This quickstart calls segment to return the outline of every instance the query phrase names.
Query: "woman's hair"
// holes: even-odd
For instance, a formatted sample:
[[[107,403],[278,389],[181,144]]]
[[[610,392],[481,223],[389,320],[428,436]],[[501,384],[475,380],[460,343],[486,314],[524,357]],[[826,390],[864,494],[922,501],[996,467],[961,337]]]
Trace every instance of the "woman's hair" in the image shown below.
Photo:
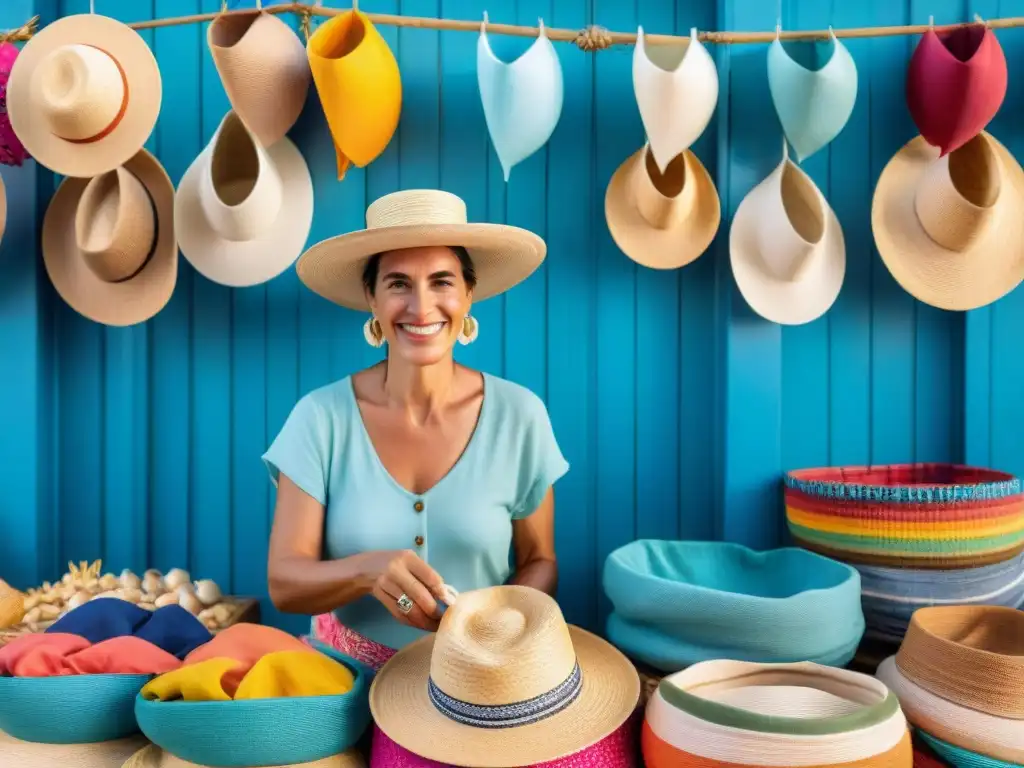
[[[464,280],[467,286],[471,290],[475,287],[477,278],[473,262],[466,248],[462,246],[447,246],[456,254],[460,263]],[[382,254],[378,253],[369,258],[363,270],[362,281],[365,288],[372,297],[375,293],[375,289]]]

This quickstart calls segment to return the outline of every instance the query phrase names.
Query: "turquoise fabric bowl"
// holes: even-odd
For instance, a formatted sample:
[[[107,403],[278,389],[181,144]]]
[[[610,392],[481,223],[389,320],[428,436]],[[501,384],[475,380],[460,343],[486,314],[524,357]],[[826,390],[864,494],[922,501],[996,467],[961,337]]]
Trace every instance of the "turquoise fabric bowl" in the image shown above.
[[[707,658],[727,658],[766,662],[843,659],[858,644],[864,632],[860,574],[853,567],[803,549],[790,547],[759,552],[735,543],[640,540],[613,551],[604,563],[603,586],[617,617],[608,631],[633,644],[635,653],[642,653],[645,635],[661,647],[647,654],[667,658],[665,644],[675,642],[680,648],[675,658],[692,658],[689,664]],[[628,655],[631,649],[620,646]]]
[[[369,688],[374,672],[357,661],[317,642],[314,649],[349,667],[355,678],[352,690],[344,695],[242,700],[223,702],[148,701],[138,694],[135,700],[135,716],[143,733],[149,740],[169,753],[185,761],[214,768],[232,768],[297,764],[317,761],[345,751],[357,742],[370,723]]]
[[[154,676],[142,674],[93,674],[49,677],[0,677],[0,731],[22,741],[55,744],[77,744],[94,743],[124,738],[136,734],[139,730],[134,713],[135,700],[141,689]]]

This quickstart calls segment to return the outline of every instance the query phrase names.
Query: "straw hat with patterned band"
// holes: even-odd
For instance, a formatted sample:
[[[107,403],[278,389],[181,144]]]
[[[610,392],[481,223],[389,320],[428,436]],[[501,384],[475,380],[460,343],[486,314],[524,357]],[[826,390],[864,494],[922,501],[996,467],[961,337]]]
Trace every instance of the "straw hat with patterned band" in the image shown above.
[[[377,674],[370,691],[370,706],[375,723],[391,740],[418,756],[450,765],[495,768],[543,763],[580,752],[616,731],[636,710],[640,693],[639,676],[632,664],[608,642],[584,630],[566,624],[556,601],[541,591],[513,584],[461,593],[443,617],[437,632],[402,648]]]
[[[205,768],[194,763],[183,760],[153,744],[149,744],[130,757],[123,765],[119,765],[115,768]],[[279,766],[274,768],[365,768],[365,762],[358,751],[353,749],[343,753],[312,762]]]
[[[0,731],[0,764],[14,768],[119,768],[136,752],[148,744],[144,736],[136,735],[119,739],[88,743],[57,744],[23,741]],[[55,702],[56,707],[51,717],[60,718],[60,704]]]
[[[605,213],[611,235],[621,250],[632,260],[648,268],[671,269],[681,267],[695,260],[705,252],[717,232],[720,222],[720,201],[713,180],[693,151],[685,150],[670,160],[664,172],[660,172],[648,144],[628,158],[614,173],[607,188],[605,199]]]
[[[84,316],[97,322],[114,326],[132,325],[149,319],[164,307],[173,293],[178,273],[178,252],[174,229],[174,187],[164,168],[148,151],[142,149],[124,165],[89,179],[67,177],[56,191],[45,214],[42,233],[43,263],[56,290],[71,307]]]
[[[92,177],[126,163],[145,145],[156,123],[161,105],[162,81],[155,57],[139,33],[115,19],[95,14],[66,16],[44,27],[28,41],[14,63],[7,88],[7,106],[13,130],[31,156],[42,165],[65,176]]]
[[[473,293],[474,301],[480,301],[504,292],[529,277],[542,263],[546,254],[546,244],[538,235],[515,226],[487,223],[468,223],[465,202],[453,193],[437,190],[408,190],[388,194],[374,201],[366,211],[366,229],[337,236],[313,245],[297,261],[297,271],[302,282],[314,292],[335,303],[352,309],[370,311],[361,279],[364,267],[370,256],[387,251],[432,245],[466,247],[478,275]]]
[[[885,166],[876,187],[872,205],[872,228],[879,255],[897,282],[910,294],[928,305],[949,310],[968,310],[987,305],[1011,292],[1024,278],[1024,170],[1007,149],[987,132],[982,132],[944,157],[920,136],[907,143]]]

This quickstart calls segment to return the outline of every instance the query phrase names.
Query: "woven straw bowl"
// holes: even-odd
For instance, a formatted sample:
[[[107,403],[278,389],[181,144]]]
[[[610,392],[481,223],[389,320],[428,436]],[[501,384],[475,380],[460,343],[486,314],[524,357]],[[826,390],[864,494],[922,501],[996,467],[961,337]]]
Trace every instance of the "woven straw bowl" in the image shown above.
[[[148,701],[139,694],[135,700],[135,716],[143,733],[151,742],[184,761],[214,768],[247,768],[255,766],[275,766],[313,762],[344,752],[356,743],[370,723],[368,696],[372,671],[354,659],[319,644],[316,649],[348,667],[355,677],[353,689],[344,695],[299,697],[208,702]]]
[[[0,731],[22,741],[55,744],[82,744],[116,740],[135,734],[139,731],[134,712],[135,698],[143,687],[154,676],[143,674],[91,674],[85,675],[42,677],[0,677]]]

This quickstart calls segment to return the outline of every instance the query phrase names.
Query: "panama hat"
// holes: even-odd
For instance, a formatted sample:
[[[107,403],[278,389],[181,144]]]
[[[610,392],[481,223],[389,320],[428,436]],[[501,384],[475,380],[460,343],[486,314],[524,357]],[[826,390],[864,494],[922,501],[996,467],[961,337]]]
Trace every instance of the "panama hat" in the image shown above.
[[[54,195],[44,217],[42,236],[43,261],[51,282],[64,300],[81,315],[100,323],[116,326],[132,325],[149,319],[162,309],[173,294],[178,272],[178,254],[174,231],[174,186],[160,162],[145,150],[141,150],[125,164],[90,179],[70,177],[64,180]]]
[[[844,238],[838,218],[810,177],[789,159],[784,141],[783,156],[778,166],[746,195],[737,208],[730,232],[730,259],[734,277],[741,294],[752,309],[767,320],[784,325],[795,325],[811,322],[825,313],[836,300],[844,279],[846,262]]]
[[[872,206],[872,227],[876,246],[886,267],[904,290],[924,303],[947,310],[967,310],[984,306],[1011,292],[1024,278],[1024,171],[1007,149],[987,132],[983,132],[946,156],[919,136],[902,147],[883,169],[875,190]]]
[[[208,144],[182,176],[175,199],[175,224],[182,253],[198,272],[213,282],[233,287],[252,286],[276,277],[292,264],[305,246],[312,223],[314,207],[312,179],[306,161],[294,143],[286,137],[265,149],[235,111],[229,111]]]
[[[468,251],[477,273],[477,284],[473,291],[474,300],[479,301],[504,292],[530,276],[542,263],[546,254],[546,244],[538,235],[514,226],[486,223],[468,223],[465,202],[453,193],[437,190],[408,190],[389,194],[375,200],[366,211],[366,229],[337,236],[315,244],[300,257],[297,264],[298,275],[304,284],[316,293],[341,306],[359,310],[370,310],[361,280],[365,264],[373,255],[392,250],[425,246],[462,246]]]
[[[31,156],[44,167],[66,176],[93,177],[125,163],[145,145],[156,123],[161,107],[162,81],[155,57],[139,33],[115,19],[95,14],[79,14],[58,19],[34,35],[14,61],[7,87],[7,107],[14,132]]]
[[[396,744],[421,757],[451,765],[492,768],[543,763],[582,751],[616,731],[636,710],[640,693],[639,675],[628,659],[606,641],[579,628],[567,625],[555,600],[539,590],[514,584],[463,592],[445,612],[437,632],[404,647],[378,671],[370,691],[370,707],[376,725]]]
[[[210,24],[207,34],[207,44],[229,101],[241,120],[264,147],[270,147],[286,135],[298,119],[304,107],[311,80],[311,74],[304,45],[292,29],[278,17],[259,10],[219,14]]]
[[[617,245],[632,260],[644,266],[659,269],[671,269],[681,267],[695,260],[707,250],[720,225],[720,200],[713,181],[704,166],[693,152],[686,150],[669,162],[663,173],[659,171],[651,149],[648,145],[630,156],[614,173],[607,188],[605,199],[605,213],[610,232]]]
[[[183,760],[153,744],[149,744],[137,752],[129,760],[116,768],[205,768],[207,767]],[[365,768],[365,762],[357,750],[353,749],[343,753],[312,762],[298,763],[283,765],[276,765],[275,768]]]

